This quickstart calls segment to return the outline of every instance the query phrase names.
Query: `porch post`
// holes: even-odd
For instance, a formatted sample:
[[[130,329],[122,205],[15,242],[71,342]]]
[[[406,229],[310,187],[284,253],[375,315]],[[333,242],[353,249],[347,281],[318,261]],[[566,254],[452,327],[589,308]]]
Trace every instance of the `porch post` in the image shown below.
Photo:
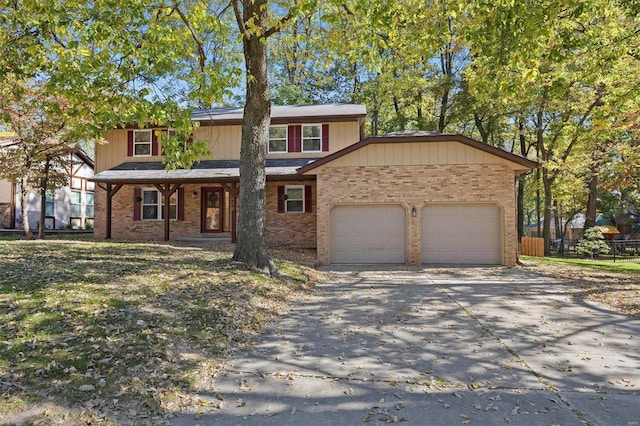
[[[164,229],[164,241],[169,241],[170,237],[170,195],[168,192],[170,188],[170,184],[167,184],[167,188],[166,191],[163,191],[164,204],[163,207]]]
[[[105,239],[111,239],[112,223],[112,199],[115,194],[121,189],[123,185],[119,184],[114,187],[111,183],[107,183],[106,187],[98,184],[99,187],[106,191],[106,197],[107,195],[106,204],[106,224]]]
[[[172,187],[170,183],[167,183],[165,187],[159,184],[154,185],[161,193],[163,197],[164,204],[163,205],[163,212],[164,234],[164,241],[170,241],[170,196],[182,185],[179,183]]]
[[[106,226],[105,239],[111,239],[112,221],[112,184],[107,184],[106,211]]]
[[[229,186],[224,182],[220,182],[221,186],[229,193],[230,204],[231,210],[231,242],[234,243],[236,242],[236,210],[238,189],[235,182],[231,182]]]

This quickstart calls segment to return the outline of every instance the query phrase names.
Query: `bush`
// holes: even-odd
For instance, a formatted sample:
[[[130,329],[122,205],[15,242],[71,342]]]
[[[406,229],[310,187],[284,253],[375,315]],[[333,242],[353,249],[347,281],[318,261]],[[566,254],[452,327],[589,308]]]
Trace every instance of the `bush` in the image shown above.
[[[576,249],[579,254],[585,255],[589,255],[592,260],[597,254],[606,254],[610,253],[610,249],[604,238],[604,236],[593,227],[585,230],[582,238],[577,244]]]

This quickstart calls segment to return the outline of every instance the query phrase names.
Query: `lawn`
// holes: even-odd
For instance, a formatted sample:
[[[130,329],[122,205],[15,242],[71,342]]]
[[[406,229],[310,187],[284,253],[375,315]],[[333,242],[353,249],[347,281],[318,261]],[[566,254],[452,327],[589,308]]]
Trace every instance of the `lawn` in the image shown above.
[[[572,289],[575,299],[603,304],[613,311],[619,312],[634,318],[640,318],[640,264],[629,262],[614,262],[610,260],[566,258],[544,258],[520,256],[525,268],[539,273],[557,278],[572,284]]]
[[[313,268],[284,259],[286,252],[276,252],[276,263],[287,277],[280,279],[270,278],[230,263],[232,245],[228,244],[211,245],[197,249],[170,245],[100,243],[81,241],[8,241],[0,241],[0,419],[39,424],[63,423],[68,424],[160,424],[182,409],[199,405],[187,395],[196,381],[214,376],[226,356],[248,342],[294,301],[304,297],[321,277]]]
[[[565,258],[553,257],[539,258],[527,256],[521,256],[521,260],[535,262],[539,261],[548,262],[554,262],[568,265],[572,265],[600,269],[612,272],[617,272],[635,274],[640,274],[640,262],[633,262],[627,261],[623,262],[619,261],[615,262],[612,260],[604,259],[572,258]]]

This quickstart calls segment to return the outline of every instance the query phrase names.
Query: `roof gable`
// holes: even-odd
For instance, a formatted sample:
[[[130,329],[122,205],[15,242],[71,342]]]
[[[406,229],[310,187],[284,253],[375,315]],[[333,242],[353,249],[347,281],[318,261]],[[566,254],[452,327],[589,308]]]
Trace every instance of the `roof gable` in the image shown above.
[[[388,163],[409,165],[467,163],[506,163],[518,174],[522,173],[537,167],[537,163],[520,156],[458,134],[443,134],[420,131],[407,131],[392,133],[368,138],[300,168],[298,173],[308,173],[324,165],[345,165],[347,156],[357,163],[365,162],[371,165],[381,165],[377,159],[383,158]]]

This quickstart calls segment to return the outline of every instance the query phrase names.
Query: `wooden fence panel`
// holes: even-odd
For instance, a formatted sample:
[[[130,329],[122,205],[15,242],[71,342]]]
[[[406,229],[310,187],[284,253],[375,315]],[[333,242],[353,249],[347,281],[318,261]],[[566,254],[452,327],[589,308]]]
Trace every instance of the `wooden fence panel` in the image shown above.
[[[544,257],[544,238],[522,237],[519,246],[519,255],[525,255],[539,257]]]

